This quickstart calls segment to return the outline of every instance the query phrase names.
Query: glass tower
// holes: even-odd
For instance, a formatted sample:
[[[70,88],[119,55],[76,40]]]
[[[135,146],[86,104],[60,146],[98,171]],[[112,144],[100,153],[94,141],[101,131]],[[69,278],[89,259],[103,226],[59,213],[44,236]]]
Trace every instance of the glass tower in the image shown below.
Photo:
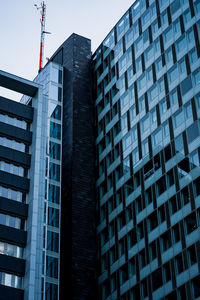
[[[195,299],[200,297],[200,262],[199,258],[200,248],[200,170],[199,166],[200,150],[200,0],[141,0],[135,2],[116,25],[93,55],[93,65],[96,131],[97,201],[98,279],[99,299],[121,299],[125,300],[146,299]]]

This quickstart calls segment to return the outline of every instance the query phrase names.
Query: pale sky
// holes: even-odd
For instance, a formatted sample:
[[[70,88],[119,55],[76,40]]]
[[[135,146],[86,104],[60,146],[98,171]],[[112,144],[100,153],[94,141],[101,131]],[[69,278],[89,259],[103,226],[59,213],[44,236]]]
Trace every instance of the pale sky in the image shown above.
[[[46,35],[45,40],[44,63],[46,63],[46,57],[50,57],[55,51],[73,32],[84,36],[92,40],[92,51],[94,52],[99,45],[112,28],[132,4],[135,0],[46,0],[46,31],[53,33],[50,35]],[[37,75],[39,62],[40,32],[41,32],[40,21],[40,14],[34,6],[35,3],[40,6],[41,1],[35,0],[0,0],[0,69],[27,79],[32,80]],[[13,93],[9,93],[4,89],[0,87],[0,95],[8,97],[15,100],[21,99]]]

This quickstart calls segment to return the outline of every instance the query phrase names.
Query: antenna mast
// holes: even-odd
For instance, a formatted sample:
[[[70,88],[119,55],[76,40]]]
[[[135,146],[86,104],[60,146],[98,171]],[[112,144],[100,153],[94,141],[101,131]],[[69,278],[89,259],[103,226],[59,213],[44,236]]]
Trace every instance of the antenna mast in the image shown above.
[[[38,5],[36,4],[33,5],[35,6],[37,10],[40,10],[41,16],[40,23],[41,21],[41,34],[40,51],[39,68],[39,72],[41,71],[43,63],[44,51],[44,35],[46,34],[50,34],[50,32],[46,32],[45,29],[46,12],[46,5],[43,0],[43,2],[42,2],[40,7],[36,6]]]
[[[45,27],[46,11],[46,6],[44,2],[44,0],[42,4],[41,2],[41,9],[40,7],[41,11],[41,35],[40,52],[39,68],[39,72],[41,71],[43,62],[44,50],[44,41]]]

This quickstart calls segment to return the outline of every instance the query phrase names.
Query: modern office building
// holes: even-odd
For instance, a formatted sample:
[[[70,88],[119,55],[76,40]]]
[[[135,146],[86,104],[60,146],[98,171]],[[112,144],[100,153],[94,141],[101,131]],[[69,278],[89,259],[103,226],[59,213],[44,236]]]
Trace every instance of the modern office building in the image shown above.
[[[42,190],[45,182],[43,174],[45,170],[45,156],[44,127],[45,121],[39,118],[40,111],[35,111],[31,105],[26,105],[0,97],[0,227],[0,299],[39,299],[39,288],[41,280],[42,258],[42,243],[43,237],[41,224],[43,219],[42,211],[43,203],[43,199]],[[32,98],[34,102],[42,104],[43,98],[41,92],[41,87],[37,84],[2,71],[0,71],[0,86],[25,94]]]
[[[119,299],[123,300],[148,299],[199,299],[200,295],[200,228],[200,170],[199,166],[200,150],[200,7],[200,1],[176,0],[172,1],[164,0],[141,0],[135,2],[110,32],[93,56],[95,121],[96,125],[97,206],[98,222],[97,230],[98,242],[98,287],[99,299]]]
[[[200,299],[200,78],[200,0],[136,0],[91,57],[91,41],[74,33],[61,45],[38,75],[33,82],[0,71],[0,86],[24,93],[20,104],[0,96],[0,299],[57,300],[85,300]]]
[[[0,299],[41,299],[45,300],[68,299],[96,299],[95,269],[96,245],[94,188],[95,184],[94,168],[94,126],[90,62],[91,56],[90,40],[74,34],[64,42],[37,76],[33,83],[5,72],[0,71],[0,86],[25,94],[19,103],[0,97],[0,104],[0,227],[0,282]]]

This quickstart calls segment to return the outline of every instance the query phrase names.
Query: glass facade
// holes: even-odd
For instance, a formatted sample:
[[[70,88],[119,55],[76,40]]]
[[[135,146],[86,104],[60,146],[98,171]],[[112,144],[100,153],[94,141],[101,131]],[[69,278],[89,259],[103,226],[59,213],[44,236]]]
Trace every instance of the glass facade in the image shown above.
[[[60,207],[61,203],[60,199],[61,195],[61,156],[62,143],[61,139],[62,125],[62,91],[63,71],[61,66],[55,63],[49,63],[41,72],[36,79],[36,81],[43,85],[43,93],[47,96],[48,110],[47,127],[46,150],[45,194],[44,204],[43,249],[43,255],[42,262],[43,260],[42,277],[42,300],[55,299],[59,299],[59,274],[60,252]]]
[[[98,273],[99,299],[121,299],[125,300],[146,299],[195,299],[200,297],[198,251],[200,244],[199,240],[200,198],[200,120],[200,5],[198,0],[173,0],[136,1],[113,29],[93,55],[93,66],[96,122],[97,208],[98,224],[97,228],[98,242]]]

